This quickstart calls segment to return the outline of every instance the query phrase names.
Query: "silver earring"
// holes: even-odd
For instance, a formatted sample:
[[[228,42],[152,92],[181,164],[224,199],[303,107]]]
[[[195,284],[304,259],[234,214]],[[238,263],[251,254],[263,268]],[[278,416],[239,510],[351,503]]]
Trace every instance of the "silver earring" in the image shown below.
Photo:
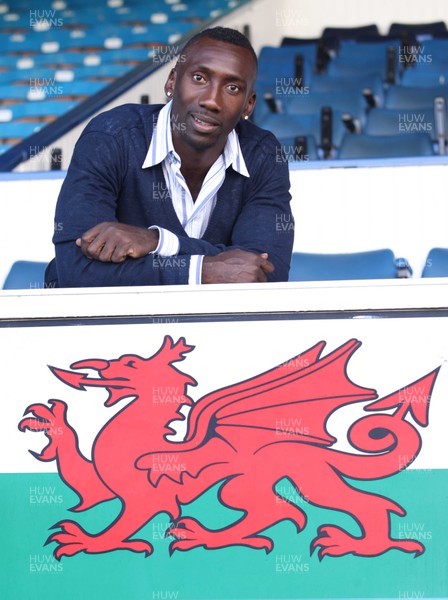
[[[245,115],[244,118],[246,120],[248,120],[249,116],[247,115]]]
[[[166,95],[169,97],[171,97],[172,93],[170,90],[166,92]]]

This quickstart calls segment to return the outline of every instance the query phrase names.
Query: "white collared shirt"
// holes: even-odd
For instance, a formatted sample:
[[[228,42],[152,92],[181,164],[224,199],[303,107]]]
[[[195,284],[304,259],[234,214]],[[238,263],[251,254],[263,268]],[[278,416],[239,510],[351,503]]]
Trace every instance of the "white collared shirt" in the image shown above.
[[[224,150],[210,168],[204,180],[196,201],[194,202],[186,182],[180,170],[181,166],[181,159],[174,149],[172,139],[171,128],[177,125],[170,122],[172,100],[160,110],[156,125],[154,129],[150,146],[142,167],[147,168],[161,163],[167,188],[173,203],[174,210],[187,235],[198,239],[202,237],[208,225],[213,210],[216,204],[218,191],[224,182],[226,169],[231,165],[237,172],[244,176],[249,177],[247,169],[236,132],[232,130],[228,136]],[[180,245],[178,237],[168,230],[157,226],[151,226],[159,230],[159,243],[154,253],[163,257],[177,255]],[[201,284],[202,255],[195,255],[191,257],[189,276],[189,284]]]

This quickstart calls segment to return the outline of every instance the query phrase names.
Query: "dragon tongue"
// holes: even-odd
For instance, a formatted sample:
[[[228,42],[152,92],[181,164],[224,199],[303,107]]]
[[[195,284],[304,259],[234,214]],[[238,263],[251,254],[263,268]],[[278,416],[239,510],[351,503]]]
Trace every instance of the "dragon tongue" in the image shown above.
[[[51,370],[56,377],[73,388],[81,390],[85,390],[85,386],[100,387],[117,387],[122,388],[126,387],[126,380],[120,379],[90,378],[83,373],[78,373],[73,371],[69,371],[49,366]]]
[[[85,375],[71,371],[68,371],[50,366],[50,369],[56,377],[65,383],[72,387],[76,389],[85,390],[84,383],[85,385]]]

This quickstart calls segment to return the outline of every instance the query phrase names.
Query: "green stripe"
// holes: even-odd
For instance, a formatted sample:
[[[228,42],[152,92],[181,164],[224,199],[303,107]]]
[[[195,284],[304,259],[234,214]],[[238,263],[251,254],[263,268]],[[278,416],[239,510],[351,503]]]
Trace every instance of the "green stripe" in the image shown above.
[[[168,552],[169,540],[163,538],[163,531],[169,520],[161,514],[138,533],[138,537],[151,541],[156,552],[148,558],[126,551],[118,551],[101,555],[80,555],[57,562],[52,557],[53,544],[43,547],[51,525],[63,519],[75,520],[89,532],[96,533],[110,524],[121,508],[116,500],[77,515],[66,510],[77,502],[76,495],[54,474],[0,475],[1,521],[1,552],[0,587],[2,600],[102,600],[176,600],[251,599],[382,598],[386,599],[448,598],[448,470],[419,471],[410,469],[394,477],[374,482],[350,482],[355,487],[390,497],[408,510],[405,517],[392,516],[392,529],[394,537],[418,536],[426,546],[426,552],[418,558],[395,550],[375,558],[354,557],[326,558],[320,563],[316,555],[309,556],[309,546],[319,524],[330,523],[342,526],[357,536],[360,530],[349,515],[314,507],[297,497],[296,502],[308,515],[308,525],[302,533],[296,534],[292,523],[282,523],[268,530],[276,545],[270,554],[241,547],[210,551],[201,548],[186,552],[175,552],[171,558]],[[184,514],[198,518],[206,527],[219,528],[236,519],[239,514],[219,506],[215,488],[192,505],[184,507]],[[283,493],[289,489],[287,480],[280,483]]]

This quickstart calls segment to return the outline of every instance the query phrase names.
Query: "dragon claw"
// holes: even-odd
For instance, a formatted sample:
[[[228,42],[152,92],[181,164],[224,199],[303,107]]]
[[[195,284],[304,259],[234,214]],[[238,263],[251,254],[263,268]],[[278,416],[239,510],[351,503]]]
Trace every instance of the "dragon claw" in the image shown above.
[[[24,415],[28,415],[20,421],[18,427],[20,431],[24,432],[27,430],[35,432],[43,432],[50,441],[39,454],[30,450],[32,456],[41,461],[47,462],[55,459],[57,454],[57,446],[58,442],[62,437],[67,425],[65,418],[65,413],[67,406],[64,402],[57,400],[49,400],[51,407],[41,404],[32,404],[25,410]]]
[[[415,558],[421,555],[425,552],[425,547],[420,542],[413,540],[393,540],[395,547],[409,553],[413,553]]]
[[[318,536],[311,542],[311,555],[319,546],[318,557],[320,561],[326,556],[330,556],[339,557],[348,554],[353,554],[359,556],[377,556],[391,549],[395,549],[410,553],[414,553],[416,557],[424,552],[424,547],[421,543],[414,540],[398,540],[389,538],[372,540],[372,536],[367,536],[360,538],[351,535],[339,527],[328,525],[323,525],[318,530]]]
[[[45,543],[48,544],[54,542],[58,544],[53,554],[58,561],[64,556],[72,556],[78,553],[83,552],[90,554],[101,553],[120,549],[124,549],[139,553],[143,553],[146,557],[152,554],[153,549],[150,543],[143,540],[128,540],[120,541],[108,540],[106,536],[91,536],[82,528],[76,523],[72,521],[61,521],[53,526],[51,529],[60,529],[50,535]]]
[[[55,541],[59,546],[53,552],[55,558],[59,561],[64,556],[72,556],[78,553],[86,550],[85,540],[89,537],[85,531],[82,528],[72,521],[61,521],[53,526],[51,529],[60,529],[50,535],[44,544],[46,545]]]
[[[30,414],[34,416],[30,417],[27,417],[19,423],[19,429],[22,431],[29,429],[33,431],[41,431],[53,427],[55,423],[55,419],[64,419],[65,411],[67,405],[63,402],[59,400],[50,400],[49,403],[53,408],[49,408],[48,406],[41,404],[31,404],[24,411],[23,416]]]
[[[335,526],[325,525],[318,528],[318,536],[312,541],[311,546],[312,551],[319,547],[318,553],[318,557],[320,561],[326,556],[340,556],[351,553],[358,555],[363,555],[362,547],[367,545],[365,538],[357,538],[351,535],[342,529]]]
[[[225,547],[231,545],[242,545],[257,549],[263,549],[268,553],[272,551],[273,547],[273,543],[271,539],[266,537],[257,535],[233,539],[228,531],[224,530],[218,531],[214,531],[207,529],[194,519],[186,517],[179,520],[168,529],[165,537],[172,536],[176,538],[170,545],[170,556],[176,550],[184,551],[197,547],[202,546],[208,549],[219,548]]]
[[[195,540],[176,540],[170,544],[169,551],[170,556],[172,556],[175,550],[184,551],[192,549],[199,546],[204,545],[199,543]]]

